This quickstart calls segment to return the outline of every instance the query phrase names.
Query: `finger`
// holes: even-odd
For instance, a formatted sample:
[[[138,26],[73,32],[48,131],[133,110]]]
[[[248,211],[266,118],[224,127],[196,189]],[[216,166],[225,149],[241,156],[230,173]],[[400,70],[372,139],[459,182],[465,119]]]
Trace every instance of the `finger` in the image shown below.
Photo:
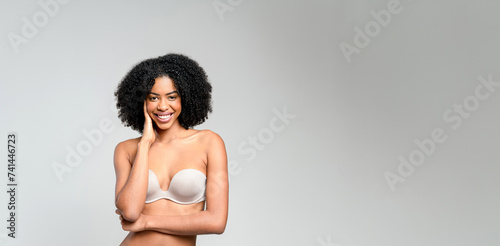
[[[125,231],[129,231],[129,228],[127,223],[122,221],[121,224],[123,230]]]
[[[145,99],[143,109],[144,110],[144,114],[146,118],[147,121],[149,117],[149,116],[147,112],[147,102]]]

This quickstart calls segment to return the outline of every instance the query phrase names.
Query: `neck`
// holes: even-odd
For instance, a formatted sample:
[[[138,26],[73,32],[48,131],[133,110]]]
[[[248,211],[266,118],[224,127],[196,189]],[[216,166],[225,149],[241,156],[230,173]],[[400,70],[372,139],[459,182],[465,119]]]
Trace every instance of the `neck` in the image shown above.
[[[169,129],[163,130],[156,128],[156,141],[167,143],[173,140],[182,136],[182,135],[188,130],[183,127],[177,122],[175,123],[177,124],[173,124]]]

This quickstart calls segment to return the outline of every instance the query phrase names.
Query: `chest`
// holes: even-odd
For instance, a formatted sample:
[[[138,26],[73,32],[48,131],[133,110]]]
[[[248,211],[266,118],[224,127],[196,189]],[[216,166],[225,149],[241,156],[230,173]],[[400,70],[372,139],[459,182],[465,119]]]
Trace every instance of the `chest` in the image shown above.
[[[148,158],[149,169],[150,168],[161,172],[180,171],[176,169],[193,168],[203,168],[204,172],[207,161],[206,151],[199,144],[187,142],[189,143],[165,144],[153,144],[150,148]]]

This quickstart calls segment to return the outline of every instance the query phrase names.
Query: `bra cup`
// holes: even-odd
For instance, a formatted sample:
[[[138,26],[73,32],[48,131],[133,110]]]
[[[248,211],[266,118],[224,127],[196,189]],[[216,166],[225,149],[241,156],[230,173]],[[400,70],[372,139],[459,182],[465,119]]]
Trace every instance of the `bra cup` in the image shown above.
[[[152,200],[149,198],[153,198],[154,199],[163,196],[163,191],[162,191],[158,181],[157,177],[152,170],[149,170],[148,186],[147,191],[147,199],[150,200]]]
[[[177,173],[172,179],[168,190],[166,195],[173,198],[178,201],[183,202],[187,202],[191,201],[195,199],[197,200],[205,194],[206,178],[203,173],[197,170],[191,169],[186,169]]]

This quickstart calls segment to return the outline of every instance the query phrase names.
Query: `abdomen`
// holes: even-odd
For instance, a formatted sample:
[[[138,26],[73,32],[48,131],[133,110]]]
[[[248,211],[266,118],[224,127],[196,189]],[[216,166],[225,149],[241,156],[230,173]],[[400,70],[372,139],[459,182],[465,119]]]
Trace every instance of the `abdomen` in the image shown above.
[[[145,245],[158,246],[196,246],[196,235],[175,235],[167,234],[155,231],[142,231],[140,232],[130,232],[120,245],[123,246],[141,246]],[[194,204],[184,205],[178,204],[169,200],[163,199],[146,204],[142,212],[143,214],[150,215],[186,215],[196,213],[202,211],[204,207],[204,202]]]

